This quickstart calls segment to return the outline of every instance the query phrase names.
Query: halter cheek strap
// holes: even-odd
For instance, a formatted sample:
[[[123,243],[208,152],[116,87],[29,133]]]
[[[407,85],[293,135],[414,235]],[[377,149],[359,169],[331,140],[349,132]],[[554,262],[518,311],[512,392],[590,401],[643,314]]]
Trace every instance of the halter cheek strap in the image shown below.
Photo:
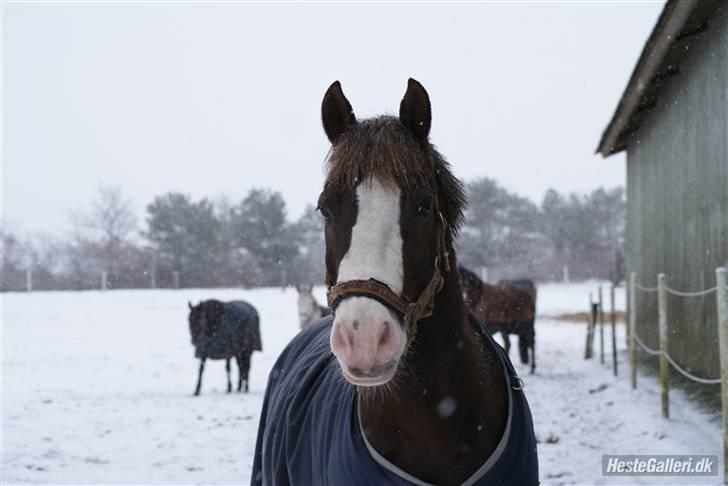
[[[398,313],[403,319],[405,328],[407,332],[408,346],[414,338],[416,331],[416,325],[419,320],[432,316],[433,312],[435,295],[442,289],[444,282],[443,273],[450,271],[449,256],[446,244],[446,222],[440,211],[436,192],[433,199],[436,218],[434,271],[430,280],[417,299],[413,301],[408,300],[406,296],[394,292],[389,286],[375,279],[361,280],[350,280],[333,285],[329,282],[327,296],[329,306],[334,313],[339,303],[344,299],[355,296],[372,298]]]

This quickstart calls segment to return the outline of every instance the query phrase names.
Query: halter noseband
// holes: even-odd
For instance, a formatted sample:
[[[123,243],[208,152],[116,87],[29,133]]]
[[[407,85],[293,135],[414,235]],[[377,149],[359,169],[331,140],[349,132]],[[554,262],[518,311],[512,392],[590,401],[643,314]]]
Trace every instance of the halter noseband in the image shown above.
[[[372,298],[387,307],[397,312],[404,319],[404,326],[407,332],[407,346],[411,343],[416,331],[416,323],[421,319],[432,316],[433,312],[435,295],[442,289],[444,282],[443,273],[450,271],[449,256],[446,245],[446,232],[447,224],[439,208],[437,193],[434,193],[434,212],[436,216],[434,272],[429,282],[416,300],[410,301],[402,294],[397,294],[387,285],[373,278],[366,280],[350,280],[333,285],[330,281],[326,282],[328,289],[327,294],[328,304],[333,313],[340,302],[344,299],[355,296]]]

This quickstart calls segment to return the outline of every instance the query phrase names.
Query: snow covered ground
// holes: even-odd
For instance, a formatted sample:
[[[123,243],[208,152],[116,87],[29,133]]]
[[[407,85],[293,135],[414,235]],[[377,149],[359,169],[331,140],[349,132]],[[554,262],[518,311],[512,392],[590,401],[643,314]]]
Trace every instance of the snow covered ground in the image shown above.
[[[573,284],[549,283],[539,284],[537,291],[537,310],[539,317],[545,318],[572,313],[588,312],[590,293],[594,301],[597,301],[598,287],[602,287],[604,308],[607,312],[610,308],[609,297],[609,283],[597,281],[587,281]],[[615,289],[615,305],[617,310],[626,310],[626,296],[624,287]]]
[[[247,291],[229,289],[221,290],[147,290],[96,292],[57,292],[2,295],[2,426],[1,483],[43,482],[86,483],[248,483],[266,375],[281,349],[298,331],[295,290],[265,289]],[[620,376],[613,379],[610,366],[582,360],[585,325],[552,320],[547,316],[586,311],[589,292],[596,292],[597,282],[568,285],[551,284],[539,286],[539,320],[537,324],[537,375],[529,376],[526,367],[516,364],[524,379],[538,438],[542,482],[549,484],[636,482],[634,477],[621,481],[601,476],[602,453],[636,453],[715,454],[722,458],[720,427],[717,417],[704,414],[678,391],[671,392],[671,420],[660,418],[659,389],[653,378],[642,377],[637,393],[630,391],[625,360],[623,326],[619,326]],[[226,394],[224,363],[218,361],[207,364],[201,397],[192,397],[197,368],[187,330],[187,302],[215,297],[223,300],[246,299],[257,307],[261,315],[264,352],[253,354],[250,394]],[[623,291],[618,293],[618,307],[623,308]],[[651,484],[665,484],[665,479],[653,479]],[[323,289],[315,290],[323,301]]]

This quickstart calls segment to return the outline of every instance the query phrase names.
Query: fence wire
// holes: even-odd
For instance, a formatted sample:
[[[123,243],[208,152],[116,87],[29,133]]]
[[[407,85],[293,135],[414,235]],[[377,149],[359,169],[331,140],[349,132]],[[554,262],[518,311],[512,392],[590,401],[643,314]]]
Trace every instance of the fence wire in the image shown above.
[[[673,367],[675,369],[685,377],[696,382],[703,384],[721,384],[721,378],[709,379],[698,377],[692,374],[683,368],[666,353],[665,352],[665,357],[667,360]]]
[[[656,292],[658,291],[658,287],[647,287],[643,286],[638,283],[635,283],[635,287],[640,290],[644,292],[653,293],[651,292]]]
[[[638,345],[646,352],[651,355],[659,355],[663,353],[659,350],[658,350],[651,348],[644,343],[636,333],[635,334],[635,340]]]
[[[717,291],[719,286],[715,286],[704,290],[696,291],[682,291],[671,288],[666,285],[665,288],[666,292],[673,295],[684,297],[697,297],[707,295]],[[651,287],[647,287],[635,282],[635,288],[641,291],[649,293],[653,293],[659,291],[659,286]],[[728,285],[724,288],[728,291]]]
[[[718,287],[717,286],[707,289],[700,291],[693,291],[695,292],[687,291],[679,291],[671,288],[665,285],[666,292],[676,296],[687,297],[697,297],[707,295],[717,291]]]
[[[659,350],[651,348],[644,343],[639,336],[635,332],[635,341],[647,354],[654,356],[659,356],[664,354],[665,358],[671,365],[676,370],[685,377],[693,381],[703,384],[721,384],[721,378],[710,379],[706,378],[702,378],[692,374],[679,365],[670,355]]]
[[[686,370],[675,361],[669,354],[658,349],[651,348],[645,344],[636,332],[634,334],[635,341],[643,351],[652,356],[664,356],[673,368],[686,378],[701,384],[721,384],[722,378],[714,378],[712,379],[699,377]],[[707,295],[720,290],[719,285],[706,289],[698,291],[682,291],[670,288],[665,284],[665,291],[670,294],[681,297],[699,297]],[[659,291],[659,286],[653,287],[645,287],[636,282],[634,284],[635,288],[641,291],[649,293],[653,293]],[[722,288],[728,292],[728,285]]]

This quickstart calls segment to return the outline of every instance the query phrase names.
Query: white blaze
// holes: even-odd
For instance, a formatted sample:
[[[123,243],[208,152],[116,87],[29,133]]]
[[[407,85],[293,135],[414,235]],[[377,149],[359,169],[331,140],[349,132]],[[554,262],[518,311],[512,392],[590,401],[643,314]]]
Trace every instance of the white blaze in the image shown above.
[[[400,229],[400,191],[397,187],[386,188],[376,179],[361,184],[357,187],[358,205],[357,221],[352,229],[351,240],[349,250],[340,263],[338,277],[339,282],[359,279],[364,280],[373,278],[387,285],[396,293],[402,293],[403,283],[402,241]]]
[[[394,293],[401,294],[403,287],[403,244],[400,228],[400,191],[397,187],[385,188],[376,178],[359,185],[356,190],[358,201],[357,219],[352,231],[349,249],[339,265],[338,282],[375,279],[387,285]],[[340,302],[335,313],[335,321],[332,331],[332,350],[339,360],[343,370],[357,369],[366,372],[374,370],[378,367],[398,362],[406,346],[406,334],[396,313],[374,299],[365,297],[349,297]],[[355,378],[348,377],[349,381],[358,384]],[[380,384],[376,379],[368,385]]]
[[[397,187],[385,188],[376,178],[362,183],[357,188],[358,205],[357,220],[352,229],[350,248],[339,265],[338,282],[375,279],[389,286],[391,290],[398,294],[403,290],[403,265],[402,254],[403,244],[400,228],[400,191]],[[397,314],[376,300],[365,297],[351,297],[341,301],[336,310],[336,319],[340,325],[351,325],[355,319],[361,326],[357,333],[363,342],[372,341],[371,345],[375,347],[376,337],[381,323],[385,321],[396,323],[400,321]],[[406,340],[400,325],[394,325],[402,351]]]

